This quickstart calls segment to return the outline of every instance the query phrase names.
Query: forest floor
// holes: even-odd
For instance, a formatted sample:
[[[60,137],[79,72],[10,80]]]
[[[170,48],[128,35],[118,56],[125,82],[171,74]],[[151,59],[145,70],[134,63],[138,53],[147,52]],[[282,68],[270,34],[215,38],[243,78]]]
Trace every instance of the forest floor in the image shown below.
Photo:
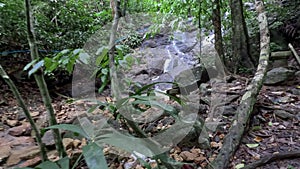
[[[296,77],[286,83],[274,86],[263,86],[255,105],[249,126],[235,155],[231,162],[230,168],[233,168],[243,163],[248,164],[268,155],[276,153],[280,153],[292,151],[300,151],[300,128],[299,124],[300,118],[300,77]],[[1,79],[0,87],[0,168],[4,168],[16,166],[29,166],[36,165],[40,160],[38,153],[38,149],[34,140],[29,124],[24,116],[8,86]],[[184,146],[187,144],[175,146],[169,153],[176,160],[186,162],[194,163],[201,167],[205,167],[213,159],[209,159],[209,154],[217,154],[219,149],[222,145],[223,139],[229,128],[231,119],[234,114],[227,114],[223,121],[226,127],[221,131],[210,133],[210,147],[205,150],[195,146]],[[12,62],[4,64],[6,69],[13,78],[31,113],[39,127],[47,126],[47,117],[45,108],[37,87],[33,79],[22,79],[24,76],[17,73],[24,66],[21,61],[18,69],[18,65]],[[70,92],[70,82],[64,85],[54,87],[50,86],[51,90],[52,104],[55,109],[58,123],[72,123],[78,114],[85,113],[85,102],[75,102],[69,103],[70,99],[57,94],[58,93],[65,95]],[[64,137],[64,144],[67,150],[68,156],[76,156],[81,152],[81,148],[86,144],[86,139],[74,138],[65,134]],[[300,169],[300,159],[277,160],[260,168],[271,169]],[[237,93],[241,96],[248,82],[237,78],[234,82],[228,85],[228,89]],[[53,139],[49,134],[45,134],[44,140],[49,151],[49,158],[55,160],[58,158],[56,154]],[[125,158],[121,159],[115,158],[115,160],[109,160],[110,168],[116,168],[120,169],[122,165],[130,160],[130,158]],[[108,92],[97,96],[98,100],[105,101],[111,100]],[[240,98],[233,99],[231,105],[238,105]],[[84,162],[81,162],[78,168],[84,168]],[[110,159],[113,159],[111,154],[106,156]],[[161,124],[154,125],[161,128]],[[134,168],[139,168],[137,164]],[[10,62],[8,58],[6,62]]]

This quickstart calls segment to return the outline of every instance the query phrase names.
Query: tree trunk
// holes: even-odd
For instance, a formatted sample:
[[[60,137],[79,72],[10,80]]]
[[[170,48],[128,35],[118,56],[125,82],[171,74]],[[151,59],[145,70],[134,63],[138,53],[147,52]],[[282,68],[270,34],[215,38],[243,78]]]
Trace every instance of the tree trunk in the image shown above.
[[[225,62],[224,53],[223,43],[221,27],[221,17],[220,4],[220,0],[214,0],[213,5],[213,9],[212,18],[214,29],[215,48],[224,65],[226,66]]]
[[[231,11],[232,23],[232,33],[233,31],[232,40],[232,48],[233,56],[232,56],[234,63],[233,62],[234,68],[234,73],[237,73],[239,66],[242,66],[253,71],[254,69],[254,61],[251,56],[249,51],[249,40],[247,28],[245,21],[245,19],[243,13],[243,5],[242,0],[229,0],[230,7]]]
[[[47,86],[45,81],[44,78],[42,70],[38,70],[34,75],[34,77],[36,81],[42,97],[44,104],[49,115],[50,120],[50,125],[56,125],[57,123],[55,115],[54,110],[51,104],[51,100]],[[37,48],[35,35],[34,30],[33,20],[30,0],[25,0],[26,17],[27,25],[28,40],[30,48],[31,55],[31,59],[34,60],[39,60],[38,48]],[[53,129],[54,136],[56,144],[56,148],[59,153],[59,156],[62,157],[66,156],[66,153],[63,146],[61,137],[60,133],[58,129]]]
[[[235,116],[228,133],[224,139],[223,145],[218,155],[215,159],[210,165],[209,168],[213,168],[220,169],[226,168],[229,164],[230,160],[234,154],[240,143],[240,141],[245,130],[248,121],[251,114],[258,95],[263,83],[264,78],[266,73],[269,60],[270,50],[269,44],[270,42],[269,32],[266,14],[263,8],[263,2],[260,0],[256,0],[256,9],[258,13],[258,20],[260,24],[260,45],[261,49],[260,53],[259,64],[255,75],[251,82],[247,88],[247,92],[243,96],[239,106],[236,112],[235,111]]]

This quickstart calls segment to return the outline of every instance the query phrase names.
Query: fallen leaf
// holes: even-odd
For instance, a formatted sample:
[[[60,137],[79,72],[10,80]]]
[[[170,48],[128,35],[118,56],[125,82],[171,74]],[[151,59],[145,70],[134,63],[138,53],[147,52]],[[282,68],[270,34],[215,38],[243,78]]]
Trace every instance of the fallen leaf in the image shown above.
[[[246,165],[242,163],[239,164],[238,163],[235,167],[235,169],[240,169],[244,167]]]
[[[255,142],[260,142],[264,139],[262,138],[258,136],[257,135],[254,139]]]
[[[211,141],[210,146],[214,148],[218,148],[222,146],[222,143],[212,142]]]
[[[188,151],[184,151],[180,153],[180,156],[186,161],[193,161],[197,156],[198,158],[198,155],[190,152]]]
[[[63,141],[63,147],[64,145],[65,149],[68,149],[73,147],[73,143],[74,139],[68,138],[63,138],[62,143]]]
[[[251,148],[255,148],[259,146],[259,144],[246,144],[247,147]]]

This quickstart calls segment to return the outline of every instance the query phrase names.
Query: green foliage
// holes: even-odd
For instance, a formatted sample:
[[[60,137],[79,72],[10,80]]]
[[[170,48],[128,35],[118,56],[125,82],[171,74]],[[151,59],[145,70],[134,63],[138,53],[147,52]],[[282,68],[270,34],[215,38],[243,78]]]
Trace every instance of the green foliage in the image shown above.
[[[82,46],[90,36],[102,26],[112,19],[111,13],[108,5],[105,6],[101,5],[99,1],[95,0],[90,1],[80,0],[71,0],[65,1],[63,0],[53,1],[32,0],[35,19],[35,27],[36,35],[40,48],[49,49],[61,50],[69,48],[73,49],[82,47]],[[3,0],[0,9],[0,13],[1,17],[0,22],[0,30],[1,40],[0,44],[3,49],[2,50],[27,47],[27,38],[25,17],[24,0]]]
[[[65,49],[53,57],[46,57],[43,59],[39,61],[38,60],[34,60],[27,64],[24,68],[25,71],[29,70],[28,75],[30,76],[36,72],[40,69],[44,67],[45,67],[45,69],[44,73],[47,75],[53,75],[53,72],[57,70],[64,70],[68,72],[70,75],[73,71],[74,65],[75,64],[78,57],[80,57],[80,55],[82,51],[81,49],[77,49],[73,50]]]
[[[27,39],[25,17],[24,3],[23,0],[4,0],[1,2],[0,11],[0,17],[1,15],[0,24],[0,35],[1,39],[0,44],[1,47],[0,50],[4,50],[3,46],[4,47],[11,49],[15,47],[17,47],[27,45]]]
[[[92,34],[100,27],[96,25],[103,25],[107,18],[100,19],[99,17],[104,16],[95,14],[94,8],[89,2],[82,0],[70,0],[66,1],[57,1],[41,2],[36,5],[35,11],[37,31],[38,38],[40,39],[45,47],[49,45],[53,48],[55,45],[55,49],[76,48],[81,47],[90,36]]]
[[[99,89],[99,93],[101,93],[106,85],[108,84],[109,80],[109,62],[108,51],[109,53],[108,47],[102,47],[97,50],[96,55],[97,57],[95,63],[96,68],[92,75],[92,77],[96,77],[101,79],[102,85]],[[131,49],[128,45],[116,45],[115,47],[116,51],[115,52],[115,61],[117,66],[120,66],[124,68],[129,68],[136,60],[130,55]],[[127,43],[131,43],[130,39]]]
[[[85,160],[89,169],[99,169],[100,165],[101,167],[101,169],[108,169],[106,160],[104,156],[102,148],[100,147],[95,143],[91,143],[83,147],[83,154],[85,158]]]
[[[67,71],[70,75],[73,71],[74,65],[77,59],[82,51],[81,49],[77,49],[73,50],[65,49],[52,58],[45,57],[44,59],[45,71],[46,74],[50,74],[55,70],[58,68],[60,68]]]

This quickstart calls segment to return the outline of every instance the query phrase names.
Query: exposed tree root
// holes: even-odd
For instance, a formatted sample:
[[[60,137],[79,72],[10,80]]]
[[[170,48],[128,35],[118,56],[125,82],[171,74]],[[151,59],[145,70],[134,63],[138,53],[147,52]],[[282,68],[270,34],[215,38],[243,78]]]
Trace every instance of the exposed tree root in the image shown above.
[[[294,151],[292,152],[287,152],[275,154],[272,154],[259,160],[248,165],[243,168],[244,169],[256,169],[254,168],[259,167],[272,162],[278,160],[289,159],[296,158],[300,158],[300,151]]]

